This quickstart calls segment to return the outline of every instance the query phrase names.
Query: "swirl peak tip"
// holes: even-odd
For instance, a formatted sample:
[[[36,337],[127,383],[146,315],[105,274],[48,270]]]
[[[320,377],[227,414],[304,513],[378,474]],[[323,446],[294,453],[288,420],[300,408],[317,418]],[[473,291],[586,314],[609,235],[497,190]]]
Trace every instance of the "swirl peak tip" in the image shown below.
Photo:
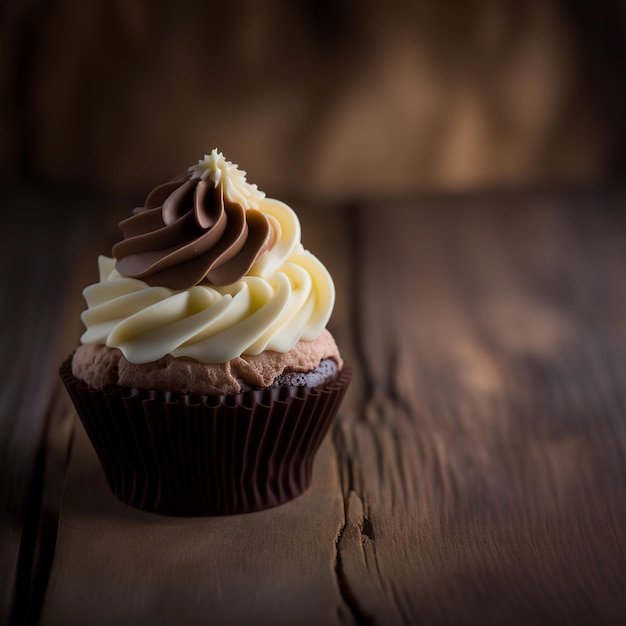
[[[211,180],[216,187],[221,184],[225,195],[230,201],[239,203],[245,209],[258,209],[258,201],[265,197],[265,193],[257,189],[257,185],[248,183],[246,179],[246,172],[239,169],[238,165],[226,160],[222,152],[214,148],[210,154],[205,154],[203,159],[199,160],[197,164],[189,167],[188,171],[192,173],[191,179],[199,178],[203,181]]]

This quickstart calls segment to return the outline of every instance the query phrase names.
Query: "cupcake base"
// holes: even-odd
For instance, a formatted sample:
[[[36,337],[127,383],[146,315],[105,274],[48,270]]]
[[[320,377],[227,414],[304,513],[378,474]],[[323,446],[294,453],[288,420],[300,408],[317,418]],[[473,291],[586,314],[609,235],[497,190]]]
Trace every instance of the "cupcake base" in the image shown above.
[[[248,513],[281,505],[303,493],[310,484],[314,457],[331,424],[351,379],[351,369],[345,366],[337,376],[316,387],[284,387],[251,391],[230,396],[196,396],[114,387],[98,391],[72,375],[70,357],[61,365],[60,374],[98,456],[110,488],[119,499],[133,507],[160,514],[194,516]]]

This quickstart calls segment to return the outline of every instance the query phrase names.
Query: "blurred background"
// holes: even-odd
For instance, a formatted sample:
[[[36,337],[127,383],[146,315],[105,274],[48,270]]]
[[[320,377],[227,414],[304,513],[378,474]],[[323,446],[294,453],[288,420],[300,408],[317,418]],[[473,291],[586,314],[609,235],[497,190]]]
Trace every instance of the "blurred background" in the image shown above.
[[[270,195],[295,194],[324,199],[405,195],[420,192],[594,184],[620,181],[626,169],[625,75],[626,61],[626,3],[620,0],[302,0],[231,0],[227,2],[142,0],[4,0],[0,22],[0,183],[117,194],[142,193],[175,175],[216,146],[248,172],[249,179]]]

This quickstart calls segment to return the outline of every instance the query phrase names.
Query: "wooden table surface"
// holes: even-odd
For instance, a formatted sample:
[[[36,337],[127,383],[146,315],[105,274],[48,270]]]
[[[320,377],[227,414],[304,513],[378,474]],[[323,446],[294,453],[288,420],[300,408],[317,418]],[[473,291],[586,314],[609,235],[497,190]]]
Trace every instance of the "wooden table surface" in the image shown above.
[[[2,212],[2,389],[0,399],[0,623],[5,624],[77,625],[134,624],[324,624],[626,624],[626,193],[617,191],[502,193],[357,202],[340,205],[291,202],[302,219],[304,245],[320,257],[334,276],[339,297],[330,326],[355,376],[335,424],[316,460],[312,488],[299,499],[270,511],[234,517],[174,518],[139,512],[120,503],[108,492],[97,459],[58,379],[56,368],[79,340],[83,287],[97,278],[96,254],[108,253],[117,236],[116,222],[133,204],[14,190],[0,196]]]

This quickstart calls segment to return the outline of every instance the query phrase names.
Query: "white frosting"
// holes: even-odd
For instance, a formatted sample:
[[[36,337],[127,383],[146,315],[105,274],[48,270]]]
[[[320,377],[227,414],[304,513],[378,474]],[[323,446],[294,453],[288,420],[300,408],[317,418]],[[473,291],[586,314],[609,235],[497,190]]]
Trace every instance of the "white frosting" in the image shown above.
[[[81,338],[82,344],[102,344],[119,349],[130,363],[144,363],[157,360],[168,354],[178,357],[189,357],[205,363],[224,363],[241,355],[256,355],[266,350],[285,352],[291,350],[299,340],[311,341],[317,338],[326,326],[334,305],[335,291],[331,277],[319,260],[303,248],[300,242],[300,224],[294,212],[284,203],[261,196],[256,198],[258,209],[268,215],[276,236],[272,248],[255,263],[248,274],[236,283],[223,287],[199,285],[180,291],[149,285],[143,281],[123,276],[116,271],[114,258],[99,257],[100,281],[83,291],[88,307],[81,317],[87,329]],[[235,181],[228,166],[222,173],[222,185],[226,175]],[[232,185],[242,193],[238,183]]]
[[[248,183],[246,179],[246,172],[239,169],[237,165],[227,161],[221,152],[214,148],[211,153],[207,155],[195,165],[188,168],[188,172],[192,172],[192,178],[198,178],[213,181],[215,187],[221,184],[223,188],[225,197],[232,202],[238,203],[246,209],[258,208],[258,201],[265,197],[265,193],[257,189],[257,185]]]

